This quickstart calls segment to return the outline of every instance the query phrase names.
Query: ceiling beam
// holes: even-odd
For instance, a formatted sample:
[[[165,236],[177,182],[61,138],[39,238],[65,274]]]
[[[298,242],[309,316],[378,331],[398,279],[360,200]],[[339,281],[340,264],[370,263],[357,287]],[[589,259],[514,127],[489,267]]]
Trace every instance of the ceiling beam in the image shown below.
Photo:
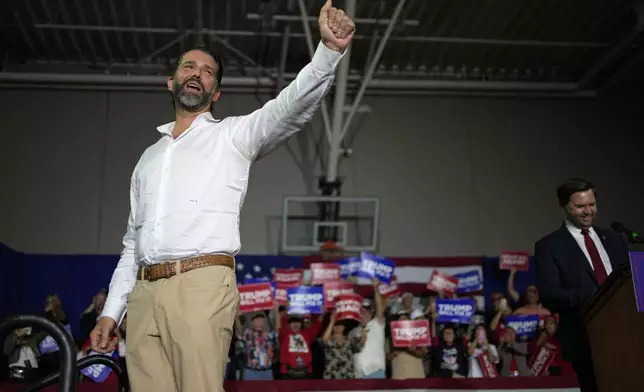
[[[584,48],[601,48],[610,47],[610,43],[594,42],[570,42],[523,40],[505,40],[499,39],[427,36],[402,35],[389,38],[391,41],[422,42],[481,45],[510,46],[555,47]],[[178,34],[188,31],[196,32],[193,30],[181,30],[173,28],[132,26],[134,27],[120,26],[72,25],[40,23],[29,26],[38,29],[52,29],[94,31],[163,34]],[[258,36],[283,37],[283,32],[237,30],[225,30],[201,29],[202,34],[225,36]],[[372,40],[372,35],[356,35],[353,40]],[[291,38],[307,38],[305,33],[291,32]],[[16,27],[11,24],[5,24],[0,27]]]
[[[600,75],[604,71],[625,55],[633,46],[644,31],[644,3],[640,0],[635,9],[637,21],[631,32],[621,39],[621,41],[610,50],[605,56],[592,66],[592,67],[582,78],[579,82],[579,89],[581,90],[585,89],[593,83]]]

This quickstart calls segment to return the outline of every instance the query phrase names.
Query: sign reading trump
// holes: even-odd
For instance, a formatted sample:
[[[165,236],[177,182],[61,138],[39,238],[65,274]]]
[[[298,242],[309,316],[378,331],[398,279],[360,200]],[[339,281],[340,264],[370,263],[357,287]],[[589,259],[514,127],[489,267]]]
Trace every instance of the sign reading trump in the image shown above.
[[[242,285],[238,287],[240,297],[239,312],[244,313],[274,309],[274,303],[273,290],[270,282],[265,282],[263,283],[258,283]]]
[[[426,320],[413,320],[397,321],[391,322],[391,333],[393,346],[396,347],[425,346],[430,346],[431,344],[429,321],[425,319]]]
[[[356,276],[367,279],[377,278],[382,283],[388,284],[391,282],[395,269],[395,265],[393,261],[380,257],[365,252],[361,252],[361,262],[360,267],[356,274]]]
[[[288,305],[287,314],[322,314],[324,311],[324,298],[323,287],[319,286],[302,286],[298,287],[287,288]]]
[[[455,323],[470,324],[475,310],[475,303],[473,299],[466,298],[468,299],[438,299],[436,302],[436,308],[438,316],[437,323]]]

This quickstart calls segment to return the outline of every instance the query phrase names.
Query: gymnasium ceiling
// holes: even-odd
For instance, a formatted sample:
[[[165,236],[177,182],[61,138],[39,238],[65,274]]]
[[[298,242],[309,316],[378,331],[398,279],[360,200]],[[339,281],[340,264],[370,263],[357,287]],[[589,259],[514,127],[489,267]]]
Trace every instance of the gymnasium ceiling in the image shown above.
[[[370,91],[454,91],[465,93],[476,91],[499,91],[536,92],[576,95],[593,94],[623,86],[644,86],[644,79],[640,75],[644,69],[644,20],[640,0],[406,0],[374,73]],[[203,42],[224,58],[229,84],[251,86],[255,80],[265,88],[284,85],[310,58],[299,0],[14,0],[3,0],[0,4],[0,59],[1,63],[0,86],[78,82],[116,84],[127,82],[126,76],[143,84],[164,76],[179,53]],[[358,29],[351,55],[350,89],[358,86],[394,15],[399,0],[357,0],[356,15]],[[317,43],[317,14],[323,0],[301,0]],[[334,5],[343,7],[345,1],[335,0]]]

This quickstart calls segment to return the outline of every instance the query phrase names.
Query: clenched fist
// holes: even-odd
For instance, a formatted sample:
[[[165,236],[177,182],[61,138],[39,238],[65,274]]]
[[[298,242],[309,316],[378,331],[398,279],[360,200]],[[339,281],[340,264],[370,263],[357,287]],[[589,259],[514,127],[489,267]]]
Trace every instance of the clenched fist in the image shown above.
[[[338,9],[332,6],[332,0],[327,0],[325,4],[322,8],[318,19],[322,41],[325,46],[332,50],[342,53],[351,41],[355,33],[355,23],[346,14],[342,9]]]
[[[116,322],[112,319],[108,317],[101,317],[98,321],[95,327],[90,334],[91,349],[100,353],[109,353],[115,350],[118,343],[118,339],[116,336],[112,335],[116,328]]]

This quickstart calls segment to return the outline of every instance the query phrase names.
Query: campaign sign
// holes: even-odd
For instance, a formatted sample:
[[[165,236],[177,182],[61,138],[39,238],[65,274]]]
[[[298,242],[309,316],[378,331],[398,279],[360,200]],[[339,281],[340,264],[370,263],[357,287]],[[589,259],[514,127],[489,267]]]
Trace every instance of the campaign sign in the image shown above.
[[[391,332],[392,342],[394,347],[409,347],[412,345],[419,346],[430,346],[431,342],[429,324],[429,320],[423,319],[425,320],[413,320],[395,321],[391,322]]]
[[[499,374],[496,365],[490,360],[487,352],[483,352],[477,357],[482,373],[485,378],[498,378]]]
[[[273,276],[273,280],[277,283],[290,284],[288,285],[298,286],[303,283],[303,269],[275,269]]]
[[[552,363],[554,359],[555,355],[554,351],[544,346],[542,346],[540,350],[535,354],[532,364],[531,369],[530,369],[534,376],[541,376],[545,375],[548,369]]]
[[[508,270],[515,269],[521,271],[527,271],[529,268],[529,253],[524,251],[502,251],[499,260],[499,269],[504,270]]]
[[[241,314],[246,313],[274,309],[274,299],[272,287],[270,282],[265,282],[263,283],[250,284],[238,286],[239,296],[240,296],[239,311]]]
[[[360,321],[360,312],[363,298],[357,294],[354,293],[350,294],[344,294],[337,296],[335,300],[336,316],[336,321],[347,320],[347,319]]]
[[[475,311],[475,303],[474,299],[468,298],[463,299],[436,299],[436,308],[438,316],[436,322],[441,323],[454,323],[469,324],[471,323],[471,319]]]
[[[515,315],[513,316],[506,316],[504,320],[504,324],[508,327],[513,328],[517,333],[517,337],[521,338],[525,336],[528,338],[535,338],[539,325],[539,315]]]
[[[45,354],[59,351],[59,347],[54,338],[48,335],[39,343],[39,350],[41,354]],[[72,337],[72,333],[71,326],[68,324],[63,327]]]
[[[292,287],[287,289],[288,305],[287,314],[322,314],[324,311],[324,298],[323,287],[319,286],[300,286],[298,287]]]
[[[275,292],[274,297],[276,302],[281,305],[287,305],[288,303],[287,290],[292,287],[301,287],[298,285],[294,285],[282,283],[275,283]]]
[[[384,297],[386,298],[391,297],[393,297],[400,294],[401,290],[397,283],[397,277],[394,275],[390,283],[391,284],[380,284],[378,289],[380,294]]]
[[[371,280],[375,277],[381,282],[387,284],[391,282],[395,269],[395,265],[393,261],[377,256],[362,251],[361,256],[361,262],[360,267],[356,274],[359,277]]]
[[[83,368],[79,372],[92,380],[97,383],[103,383],[108,377],[112,371],[111,367],[101,364],[96,364]],[[110,356],[115,359],[118,358],[115,350],[108,354],[103,354],[92,351],[87,355],[105,355]]]
[[[427,288],[432,291],[439,293],[441,292],[448,296],[455,293],[458,285],[458,279],[450,275],[442,273],[435,269],[430,276]]]
[[[631,268],[635,294],[637,307],[638,312],[644,312],[644,252],[630,252],[630,258]]]
[[[338,264],[340,267],[340,275],[341,279],[347,280],[351,277],[355,276],[360,268],[362,261],[359,257],[352,257],[339,261]]]
[[[324,295],[324,301],[327,307],[332,307],[337,296],[345,294],[350,294],[354,293],[354,284],[349,282],[343,281],[335,281],[333,282],[328,282],[324,283],[323,287]]]
[[[457,294],[463,294],[480,291],[483,289],[482,278],[480,272],[476,270],[466,272],[452,275],[458,280],[456,291]]]
[[[338,281],[340,280],[340,266],[335,263],[313,263],[310,265],[311,275],[311,285],[321,285],[327,282]]]

